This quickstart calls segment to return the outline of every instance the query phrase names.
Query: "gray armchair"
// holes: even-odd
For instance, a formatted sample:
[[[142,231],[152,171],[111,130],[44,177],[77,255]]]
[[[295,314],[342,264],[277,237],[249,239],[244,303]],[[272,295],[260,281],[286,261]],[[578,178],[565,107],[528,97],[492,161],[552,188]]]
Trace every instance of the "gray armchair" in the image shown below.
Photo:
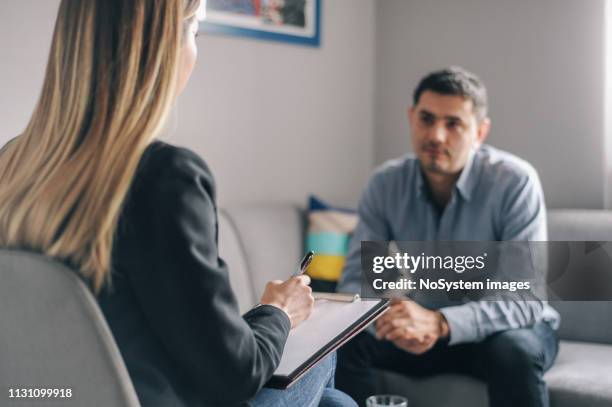
[[[0,250],[0,391],[0,404],[14,406],[45,406],[136,407],[140,405],[126,369],[113,338],[94,298],[74,272],[60,264],[40,255],[16,251]],[[36,399],[20,398],[9,399],[9,389],[71,389],[71,398],[40,398]]]

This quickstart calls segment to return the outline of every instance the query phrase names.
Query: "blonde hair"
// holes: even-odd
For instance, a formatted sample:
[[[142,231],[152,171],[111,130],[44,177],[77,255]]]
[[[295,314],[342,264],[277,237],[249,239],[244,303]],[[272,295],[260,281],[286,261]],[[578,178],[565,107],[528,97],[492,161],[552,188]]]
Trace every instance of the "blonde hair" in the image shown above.
[[[122,207],[142,154],[146,147],[159,132],[175,97],[181,42],[187,25],[194,19],[200,0],[61,0],[41,95],[25,131],[0,151],[0,246],[33,250],[66,261],[81,271],[91,282],[96,293],[110,278],[113,239]]]

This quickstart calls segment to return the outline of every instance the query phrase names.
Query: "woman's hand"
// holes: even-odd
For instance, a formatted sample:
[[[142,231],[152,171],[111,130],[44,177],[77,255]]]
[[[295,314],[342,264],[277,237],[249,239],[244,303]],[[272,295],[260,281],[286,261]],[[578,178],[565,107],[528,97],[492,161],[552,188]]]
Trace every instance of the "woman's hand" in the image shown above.
[[[276,280],[269,282],[266,286],[262,297],[260,303],[275,306],[285,312],[288,316],[291,322],[291,328],[295,327],[308,318],[313,309],[314,301],[311,288],[308,284],[310,283],[310,278],[306,275],[299,275],[301,276],[293,277],[286,281]]]

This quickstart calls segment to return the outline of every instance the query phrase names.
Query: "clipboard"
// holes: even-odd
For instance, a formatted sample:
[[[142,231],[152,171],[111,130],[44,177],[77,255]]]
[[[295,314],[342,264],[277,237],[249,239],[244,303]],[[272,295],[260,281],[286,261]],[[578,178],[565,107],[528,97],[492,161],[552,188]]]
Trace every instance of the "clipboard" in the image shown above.
[[[290,332],[280,363],[271,379],[267,382],[266,387],[281,389],[287,389],[324,358],[344,344],[363,330],[386,311],[388,307],[389,299],[362,299],[356,298],[352,301],[340,301],[326,298],[316,299],[314,310],[309,318]]]

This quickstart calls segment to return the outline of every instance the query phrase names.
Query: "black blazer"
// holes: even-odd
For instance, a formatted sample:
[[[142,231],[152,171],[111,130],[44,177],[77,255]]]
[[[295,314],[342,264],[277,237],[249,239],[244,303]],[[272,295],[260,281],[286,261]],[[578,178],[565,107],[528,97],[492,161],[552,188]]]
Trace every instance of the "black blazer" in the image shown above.
[[[226,406],[243,405],[259,391],[278,366],[290,328],[290,321],[284,312],[272,306],[260,306],[241,316],[228,279],[228,272],[217,251],[217,220],[213,178],[205,163],[194,152],[155,141],[148,147],[141,160],[123,209],[114,242],[112,284],[104,289],[99,297],[99,302],[116,340],[143,406]]]

